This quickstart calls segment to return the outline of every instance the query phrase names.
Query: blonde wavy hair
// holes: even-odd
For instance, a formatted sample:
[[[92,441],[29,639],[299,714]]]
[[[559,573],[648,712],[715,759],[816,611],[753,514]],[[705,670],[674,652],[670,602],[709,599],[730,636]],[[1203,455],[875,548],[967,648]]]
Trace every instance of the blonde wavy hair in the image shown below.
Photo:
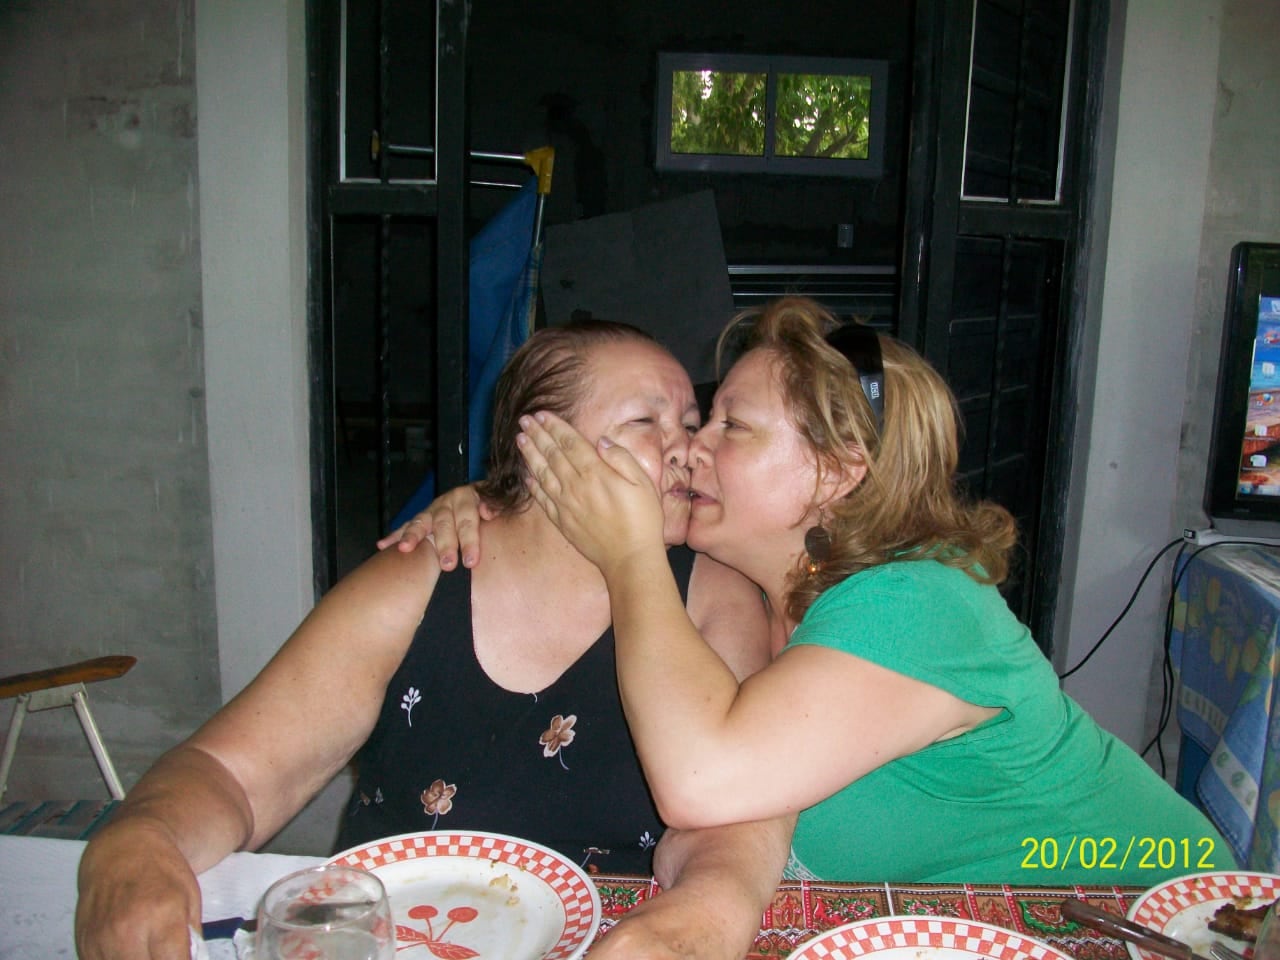
[[[884,422],[881,430],[850,360],[824,339],[839,321],[817,302],[805,297],[786,297],[733,318],[719,340],[719,354],[763,348],[771,353],[792,421],[815,455],[820,473],[866,464],[865,478],[849,495],[822,505],[823,523],[832,536],[831,557],[812,574],[803,563],[791,574],[787,613],[798,621],[821,592],[859,571],[895,560],[930,558],[964,571],[981,583],[1000,583],[1008,575],[1008,554],[1016,543],[1016,523],[1007,510],[991,502],[966,501],[956,485],[961,420],[954,396],[937,372],[910,347],[888,336],[878,335],[884,371]]]

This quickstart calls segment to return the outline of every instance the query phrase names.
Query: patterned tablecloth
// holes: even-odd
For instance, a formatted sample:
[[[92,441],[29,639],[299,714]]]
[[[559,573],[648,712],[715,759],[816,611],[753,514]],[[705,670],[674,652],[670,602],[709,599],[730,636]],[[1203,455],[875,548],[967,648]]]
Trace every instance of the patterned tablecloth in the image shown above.
[[[945,916],[979,920],[1032,936],[1079,960],[1129,960],[1125,945],[1062,918],[1057,904],[1067,897],[1078,897],[1122,915],[1146,891],[1142,887],[989,885],[919,885],[872,883],[827,883],[806,881],[781,883],[747,960],[784,957],[810,938],[855,920],[899,914]],[[76,868],[85,843],[47,838],[0,836],[0,957],[4,960],[40,960],[74,953],[72,929],[76,898]],[[285,873],[324,861],[318,858],[236,853],[200,876],[205,921],[252,914],[259,897],[272,880]],[[601,937],[630,909],[661,892],[650,877],[594,874],[602,903]],[[209,957],[233,960],[237,953],[230,939],[209,942]]]
[[[1280,551],[1253,545],[1221,544],[1199,551],[1179,565],[1170,655],[1179,680],[1177,718],[1184,737],[1180,775],[1180,787],[1204,808],[1245,867],[1266,872],[1280,872],[1280,697],[1275,684],[1280,665]],[[1192,765],[1187,760],[1193,753],[1200,761]]]
[[[945,916],[979,920],[1032,936],[1079,960],[1129,960],[1125,944],[1062,917],[1058,905],[1064,898],[1077,897],[1122,915],[1146,888],[1105,886],[915,885],[801,882],[781,883],[747,960],[785,957],[802,943],[827,930],[856,920],[901,914]],[[659,891],[651,880],[634,877],[598,875],[594,878],[601,896],[603,910],[602,937],[623,914]]]

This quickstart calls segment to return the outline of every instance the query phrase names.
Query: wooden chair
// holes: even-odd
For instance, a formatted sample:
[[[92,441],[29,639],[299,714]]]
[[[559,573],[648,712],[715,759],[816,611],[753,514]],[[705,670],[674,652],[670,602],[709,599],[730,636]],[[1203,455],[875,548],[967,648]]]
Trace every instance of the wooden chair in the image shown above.
[[[85,683],[118,678],[128,672],[137,662],[133,656],[106,656],[63,666],[0,678],[0,700],[16,696],[17,703],[0,758],[0,800],[4,795],[17,744],[26,716],[29,712],[69,706],[74,708],[104,780],[113,799],[123,799],[124,791],[88,706]]]

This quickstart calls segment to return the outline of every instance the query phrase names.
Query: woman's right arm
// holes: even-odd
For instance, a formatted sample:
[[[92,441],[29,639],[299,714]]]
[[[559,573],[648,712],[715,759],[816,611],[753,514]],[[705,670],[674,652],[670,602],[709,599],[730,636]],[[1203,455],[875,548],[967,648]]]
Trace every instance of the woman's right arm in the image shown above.
[[[86,848],[80,867],[75,939],[82,958],[189,958],[189,927],[200,923],[199,887],[194,876],[235,850],[256,848],[282,828],[348,761],[374,727],[387,683],[407,651],[440,572],[432,550],[418,550],[406,555],[392,550],[375,555],[326,595],[256,679],[191,737],[158,760]]]
[[[533,497],[576,548],[600,567],[609,589],[621,696],[630,731],[657,807],[668,827],[692,828],[771,818],[805,809],[886,763],[967,731],[997,713],[999,708],[966,702],[942,688],[842,650],[807,644],[785,651],[741,683],[700,633],[681,602],[670,567],[661,551],[661,508],[647,475],[625,449],[601,442],[600,453],[565,421],[548,414],[521,420],[520,448],[535,482]],[[761,758],[787,757],[787,776],[761,778]],[[830,730],[859,730],[833,748]],[[838,634],[848,628],[839,613],[826,629]]]

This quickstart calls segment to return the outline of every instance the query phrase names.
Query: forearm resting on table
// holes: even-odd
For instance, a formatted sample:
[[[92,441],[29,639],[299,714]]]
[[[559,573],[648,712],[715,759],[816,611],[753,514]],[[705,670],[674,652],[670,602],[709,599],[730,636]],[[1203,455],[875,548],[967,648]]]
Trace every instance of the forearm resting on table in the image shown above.
[[[196,875],[248,843],[254,829],[247,796],[228,770],[212,756],[186,742],[163,756],[132,790],[111,818],[87,845],[79,863],[75,929],[77,952],[84,960],[180,960],[190,955],[190,929],[199,925],[201,896]]]
[[[756,937],[764,911],[771,903],[788,854],[794,818],[786,818],[691,831],[667,830],[655,854],[655,876],[664,890],[629,913],[592,952],[599,951],[602,958],[696,958],[700,960],[742,960]]]
[[[694,830],[669,829],[655,851],[654,868],[656,881],[665,889],[702,882],[737,891],[742,901],[751,904],[759,915],[771,902],[788,857],[796,816],[788,815],[777,818]]]
[[[206,752],[189,744],[182,744],[163,756],[138,783],[86,851],[87,856],[92,854],[98,841],[110,841],[115,833],[150,834],[158,840],[166,840],[180,851],[195,873],[208,869],[230,853],[248,847],[253,839],[254,827],[252,809],[243,789],[223,764]]]

